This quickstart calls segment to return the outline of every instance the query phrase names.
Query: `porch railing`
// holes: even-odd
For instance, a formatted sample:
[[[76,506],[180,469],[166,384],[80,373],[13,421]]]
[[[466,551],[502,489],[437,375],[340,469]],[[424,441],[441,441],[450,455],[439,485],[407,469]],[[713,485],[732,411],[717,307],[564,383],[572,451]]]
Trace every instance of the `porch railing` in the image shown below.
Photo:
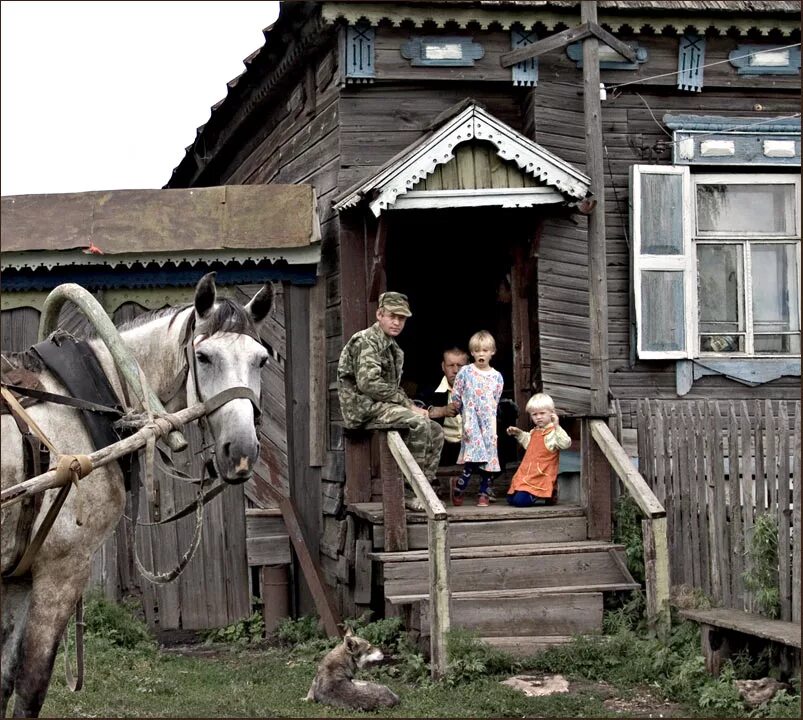
[[[643,516],[642,525],[642,538],[644,551],[646,610],[648,623],[654,630],[667,630],[670,621],[669,602],[669,565],[667,533],[666,511],[643,477],[633,465],[624,449],[615,437],[605,421],[592,419],[589,423],[591,435],[628,492],[638,506]]]
[[[448,663],[446,636],[450,627],[450,604],[451,596],[450,573],[450,555],[447,512],[396,430],[385,430],[380,439],[380,466],[383,483],[382,493],[385,530],[385,551],[407,551],[406,517],[404,505],[404,488],[399,476],[399,469],[412,488],[416,496],[422,503],[427,516],[428,530],[429,574],[431,613],[431,677],[436,680],[445,676]]]

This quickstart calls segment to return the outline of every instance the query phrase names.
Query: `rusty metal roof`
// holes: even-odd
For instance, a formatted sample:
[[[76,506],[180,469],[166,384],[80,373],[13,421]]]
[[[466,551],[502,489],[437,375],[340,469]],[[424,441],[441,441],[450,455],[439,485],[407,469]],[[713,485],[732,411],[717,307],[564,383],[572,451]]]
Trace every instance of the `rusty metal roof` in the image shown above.
[[[183,190],[132,190],[36,195],[4,196],[1,200],[0,256],[3,266],[54,264],[46,259],[68,253],[72,259],[84,252],[88,262],[114,265],[123,260],[149,261],[158,257],[179,260],[195,258],[231,258],[235,256],[258,260],[309,248],[313,245],[318,254],[320,235],[314,189],[308,185],[237,185]]]

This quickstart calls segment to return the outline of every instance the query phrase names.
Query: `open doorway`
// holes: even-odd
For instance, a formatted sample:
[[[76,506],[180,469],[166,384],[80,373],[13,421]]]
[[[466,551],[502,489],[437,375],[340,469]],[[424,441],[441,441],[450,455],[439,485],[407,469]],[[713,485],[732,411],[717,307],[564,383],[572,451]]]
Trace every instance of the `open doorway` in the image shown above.
[[[396,212],[389,218],[386,254],[387,289],[405,293],[409,297],[413,314],[398,341],[405,353],[403,386],[412,397],[419,388],[438,383],[442,375],[440,367],[443,351],[454,346],[468,350],[468,341],[472,334],[482,329],[488,330],[496,340],[498,351],[491,364],[502,373],[505,383],[504,397],[513,398],[513,348],[510,280],[514,243],[527,236],[521,212],[488,208],[406,211]]]

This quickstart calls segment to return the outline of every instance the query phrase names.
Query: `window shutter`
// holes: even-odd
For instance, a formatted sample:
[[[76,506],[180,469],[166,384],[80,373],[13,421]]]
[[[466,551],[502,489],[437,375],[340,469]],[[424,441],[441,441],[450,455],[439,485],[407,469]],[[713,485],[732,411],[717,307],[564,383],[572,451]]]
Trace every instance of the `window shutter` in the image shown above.
[[[694,34],[685,34],[679,39],[677,88],[681,90],[700,92],[703,86],[705,47],[705,37]]]
[[[638,357],[642,359],[688,358],[693,356],[696,314],[695,309],[691,217],[691,184],[689,171],[687,167],[636,165],[631,167],[631,236],[633,240],[633,274]]]
[[[512,66],[512,78],[514,86],[524,86],[535,87],[538,83],[538,58],[534,57],[520,62]],[[514,27],[511,31],[511,45],[512,49],[516,49],[527,46],[536,42],[538,38],[534,31],[527,31],[520,27]]]

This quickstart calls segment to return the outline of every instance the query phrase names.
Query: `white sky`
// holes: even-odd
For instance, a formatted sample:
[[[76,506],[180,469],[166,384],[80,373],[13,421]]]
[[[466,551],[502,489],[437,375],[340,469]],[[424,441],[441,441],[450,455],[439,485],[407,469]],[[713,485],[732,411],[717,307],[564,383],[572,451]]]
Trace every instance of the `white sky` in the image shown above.
[[[197,128],[208,121],[211,107],[227,95],[226,83],[246,70],[242,61],[265,43],[262,30],[277,19],[279,2],[216,1],[60,2],[4,0],[0,4],[1,99],[0,195],[13,195],[163,187],[183,157],[185,148],[194,141]]]

